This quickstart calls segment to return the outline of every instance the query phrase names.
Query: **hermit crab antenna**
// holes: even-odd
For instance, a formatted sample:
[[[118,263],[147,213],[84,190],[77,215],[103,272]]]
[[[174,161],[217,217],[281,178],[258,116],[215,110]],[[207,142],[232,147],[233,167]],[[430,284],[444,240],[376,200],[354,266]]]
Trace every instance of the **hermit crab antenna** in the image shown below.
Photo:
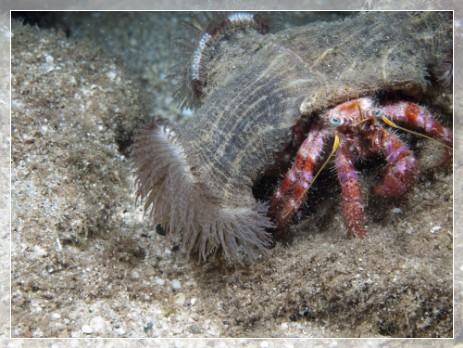
[[[394,122],[383,115],[379,116],[383,122],[387,124],[387,125],[400,130],[419,136],[432,140],[446,147],[447,149],[452,150],[452,147],[451,147],[435,138],[429,136],[400,126],[395,123]]]
[[[358,105],[357,103],[358,112],[359,110],[360,119],[363,120],[365,119],[363,115],[362,110],[359,103]]]
[[[339,146],[340,140],[338,131],[336,131],[335,135],[332,149],[329,156],[326,159],[322,165],[314,176],[309,185],[307,189],[308,190],[312,185],[315,181],[316,179],[326,166],[331,158],[335,153],[337,150]]]

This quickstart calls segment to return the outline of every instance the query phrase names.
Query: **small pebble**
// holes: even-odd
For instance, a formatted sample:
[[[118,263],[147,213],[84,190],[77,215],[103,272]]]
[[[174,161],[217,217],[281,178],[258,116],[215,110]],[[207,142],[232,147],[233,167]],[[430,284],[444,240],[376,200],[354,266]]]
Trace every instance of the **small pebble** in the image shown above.
[[[180,305],[184,305],[186,298],[185,294],[183,293],[179,293],[175,295],[175,304]]]
[[[100,316],[99,316],[92,318],[89,323],[93,331],[93,332],[102,334],[106,332],[107,323],[105,319]]]
[[[40,246],[37,245],[33,247],[33,252],[39,257],[46,257],[48,254],[48,252]]]
[[[115,332],[117,336],[122,336],[126,334],[126,332],[124,328],[125,327],[120,326],[120,327],[115,328],[114,332]]]
[[[138,280],[140,277],[140,273],[136,270],[132,270],[129,275],[130,277],[130,279],[134,280]]]
[[[82,326],[82,332],[85,334],[92,334],[93,332],[93,330],[91,326],[87,324],[86,324]]]
[[[164,228],[163,229],[162,225],[158,224],[157,226],[156,224],[156,233],[163,236],[166,234]]]
[[[153,329],[153,324],[152,322],[148,322],[144,324],[143,329],[145,332],[149,331]]]
[[[189,331],[193,334],[201,334],[201,330],[200,329],[196,324],[192,324],[191,326],[190,324]]]
[[[61,318],[61,315],[58,313],[53,313],[51,316],[51,320],[57,320]]]
[[[50,63],[50,64],[54,62],[54,58],[50,55],[46,55],[45,57],[45,61],[48,63]]]
[[[158,285],[163,286],[165,284],[165,280],[161,278],[157,277],[155,279],[155,283]]]
[[[173,289],[173,290],[177,290],[181,289],[181,284],[178,280],[174,279],[173,281],[172,279],[171,285]]]

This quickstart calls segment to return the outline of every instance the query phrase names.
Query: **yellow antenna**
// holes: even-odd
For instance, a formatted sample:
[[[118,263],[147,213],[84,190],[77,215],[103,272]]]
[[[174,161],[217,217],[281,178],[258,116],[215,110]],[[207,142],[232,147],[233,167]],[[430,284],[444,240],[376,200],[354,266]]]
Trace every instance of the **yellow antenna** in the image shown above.
[[[305,192],[307,192],[323,169],[324,169],[329,161],[336,151],[339,145],[340,140],[339,139],[339,134],[336,130],[333,146],[330,154],[323,164],[319,169],[309,184]],[[291,212],[291,209],[287,209],[282,215],[283,219],[286,219]],[[296,198],[296,204],[300,204],[304,197],[304,195],[300,195],[300,196]]]
[[[427,135],[404,128],[396,124],[392,121],[383,115],[381,116],[381,120],[385,123],[390,126],[412,134],[426,138],[434,141],[446,147],[447,149],[452,150],[453,150],[452,147],[449,146],[438,140]]]
[[[325,168],[331,158],[339,147],[340,140],[338,131],[336,131],[333,146],[330,154],[322,165],[319,169],[316,174],[311,181],[306,191],[310,188],[324,168]],[[301,203],[300,202],[303,198],[303,196],[302,195],[297,198],[297,203]]]
[[[357,104],[357,105],[359,112],[361,121],[362,120],[364,120],[364,119],[363,115],[362,110],[359,104]]]

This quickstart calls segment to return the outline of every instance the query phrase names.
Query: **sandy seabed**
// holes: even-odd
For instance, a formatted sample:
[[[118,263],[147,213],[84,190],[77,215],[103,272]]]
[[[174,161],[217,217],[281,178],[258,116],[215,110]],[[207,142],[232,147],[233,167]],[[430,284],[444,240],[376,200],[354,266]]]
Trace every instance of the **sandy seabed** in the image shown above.
[[[294,240],[290,246],[277,245],[268,256],[244,267],[232,267],[218,260],[198,266],[161,235],[136,203],[127,149],[133,129],[148,115],[164,116],[177,121],[186,117],[172,102],[172,85],[165,75],[175,54],[170,42],[181,18],[140,14],[120,17],[116,21],[121,30],[114,30],[114,18],[85,16],[65,19],[77,34],[68,38],[61,30],[39,29],[13,22],[12,75],[12,318],[11,337],[230,337],[453,337],[452,250],[462,251],[458,236],[453,246],[453,229],[452,209],[453,191],[451,170],[444,170],[420,179],[413,193],[397,203],[380,202],[381,213],[366,210],[369,238],[363,242],[345,240],[339,205],[339,191],[335,188],[327,189],[331,199],[294,230]],[[151,30],[147,34],[132,23],[149,23]],[[461,135],[455,131],[456,154],[461,149]],[[455,157],[456,177],[461,169],[461,158]],[[461,99],[457,90],[455,108],[461,111]],[[461,206],[461,196],[456,194],[455,207]],[[461,127],[461,117],[456,116],[455,129]],[[424,144],[418,150],[424,154],[430,148]],[[147,52],[140,61],[134,62],[141,52]],[[167,36],[151,34],[162,31],[171,33]],[[96,29],[109,37],[93,35]],[[454,296],[461,299],[462,291],[457,289]]]

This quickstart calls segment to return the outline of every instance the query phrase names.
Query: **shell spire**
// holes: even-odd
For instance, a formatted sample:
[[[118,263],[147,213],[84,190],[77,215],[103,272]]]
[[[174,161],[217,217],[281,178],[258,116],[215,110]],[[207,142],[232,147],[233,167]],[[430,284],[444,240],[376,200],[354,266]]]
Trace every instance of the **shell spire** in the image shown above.
[[[179,84],[175,96],[178,102],[182,107],[195,108],[200,106],[204,97],[204,89],[207,85],[208,65],[212,59],[211,55],[217,43],[223,40],[227,40],[231,33],[239,31],[250,30],[264,35],[268,33],[279,29],[281,25],[279,16],[275,13],[259,12],[215,12],[211,14],[206,13],[196,18],[195,23],[187,23],[189,31],[199,32],[192,42],[180,42],[185,49],[188,49],[188,53],[184,52],[184,61],[174,66],[173,72],[172,76],[179,76]]]

